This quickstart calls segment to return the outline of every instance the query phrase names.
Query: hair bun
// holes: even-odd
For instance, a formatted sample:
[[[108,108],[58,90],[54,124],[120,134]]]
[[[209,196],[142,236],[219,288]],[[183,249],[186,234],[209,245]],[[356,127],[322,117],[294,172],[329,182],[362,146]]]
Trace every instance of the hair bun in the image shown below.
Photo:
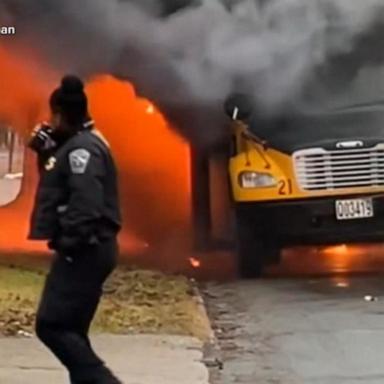
[[[76,94],[83,93],[84,89],[84,84],[80,78],[76,76],[72,75],[67,75],[62,79],[61,84],[62,91],[67,94]]]

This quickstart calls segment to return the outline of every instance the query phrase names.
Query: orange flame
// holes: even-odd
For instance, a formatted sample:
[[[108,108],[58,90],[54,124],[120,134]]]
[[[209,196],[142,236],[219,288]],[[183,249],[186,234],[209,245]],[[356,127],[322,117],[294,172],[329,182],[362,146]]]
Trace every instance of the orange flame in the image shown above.
[[[130,252],[148,249],[147,241],[151,243],[151,248],[165,241],[169,244],[174,239],[181,238],[189,229],[190,170],[189,147],[176,133],[169,128],[166,121],[153,104],[146,100],[137,97],[131,84],[116,79],[111,76],[101,76],[92,80],[87,87],[91,112],[95,119],[98,127],[105,135],[110,142],[117,161],[120,176],[121,196],[124,218],[124,229],[121,235],[121,249]],[[35,62],[32,57],[26,58],[11,53],[0,46],[0,118],[4,119],[24,135],[30,131],[37,119],[42,117],[46,109],[49,94],[56,85],[52,80],[56,77],[45,68]],[[0,250],[21,252],[46,250],[44,244],[28,242],[26,238],[29,225],[29,213],[31,209],[37,180],[34,156],[28,151],[26,158],[23,184],[21,193],[16,201],[5,207],[0,207],[0,224],[4,224],[0,233]]]
[[[190,170],[189,145],[173,131],[169,127],[165,119],[149,101],[136,96],[134,89],[130,83],[117,80],[111,76],[100,76],[91,81],[87,89],[90,101],[91,112],[95,119],[98,127],[110,142],[119,166],[121,182],[121,193],[127,226],[133,229],[138,236],[145,239],[153,246],[178,236],[189,229]],[[147,113],[150,105],[152,113]]]
[[[201,266],[201,261],[195,258],[191,257],[189,260],[192,267],[196,269],[200,268]]]
[[[326,247],[323,251],[324,254],[335,255],[340,255],[340,256],[348,254],[349,250],[350,251],[349,247],[345,244],[341,244],[343,245],[330,246]]]
[[[51,87],[53,83],[54,74],[41,66],[37,67],[35,63],[5,49],[0,44],[0,97],[1,101],[0,106],[0,119],[15,127],[20,132],[26,134],[32,124],[42,115],[42,111],[46,108],[46,101]]]

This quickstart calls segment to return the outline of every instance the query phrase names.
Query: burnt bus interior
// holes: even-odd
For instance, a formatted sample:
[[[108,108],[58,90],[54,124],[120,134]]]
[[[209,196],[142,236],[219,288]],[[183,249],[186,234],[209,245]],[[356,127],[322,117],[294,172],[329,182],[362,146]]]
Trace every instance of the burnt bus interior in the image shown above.
[[[192,218],[194,237],[194,243],[196,250],[200,251],[225,250],[233,249],[235,245],[235,228],[233,227],[232,206],[228,172],[227,168],[228,162],[228,152],[222,147],[209,151],[196,149],[192,150]]]
[[[23,176],[24,158],[25,149],[23,141],[20,135],[19,135],[10,127],[5,124],[0,124],[0,207],[7,205],[15,200],[21,191],[22,180]]]

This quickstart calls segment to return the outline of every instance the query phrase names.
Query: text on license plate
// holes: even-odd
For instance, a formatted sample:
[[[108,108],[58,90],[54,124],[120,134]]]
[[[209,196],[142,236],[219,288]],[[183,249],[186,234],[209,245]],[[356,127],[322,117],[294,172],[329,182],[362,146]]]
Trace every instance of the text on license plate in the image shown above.
[[[338,200],[336,202],[336,216],[338,220],[346,220],[355,219],[370,218],[374,216],[373,200],[370,198],[360,198],[362,199]]]

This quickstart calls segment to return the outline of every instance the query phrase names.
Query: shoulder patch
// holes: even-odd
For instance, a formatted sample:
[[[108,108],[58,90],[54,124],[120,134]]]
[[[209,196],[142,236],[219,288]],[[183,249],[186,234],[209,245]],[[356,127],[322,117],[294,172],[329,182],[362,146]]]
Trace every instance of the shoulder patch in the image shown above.
[[[88,150],[84,149],[76,149],[69,154],[69,160],[71,171],[74,174],[83,174],[85,173],[91,157],[91,153]]]

